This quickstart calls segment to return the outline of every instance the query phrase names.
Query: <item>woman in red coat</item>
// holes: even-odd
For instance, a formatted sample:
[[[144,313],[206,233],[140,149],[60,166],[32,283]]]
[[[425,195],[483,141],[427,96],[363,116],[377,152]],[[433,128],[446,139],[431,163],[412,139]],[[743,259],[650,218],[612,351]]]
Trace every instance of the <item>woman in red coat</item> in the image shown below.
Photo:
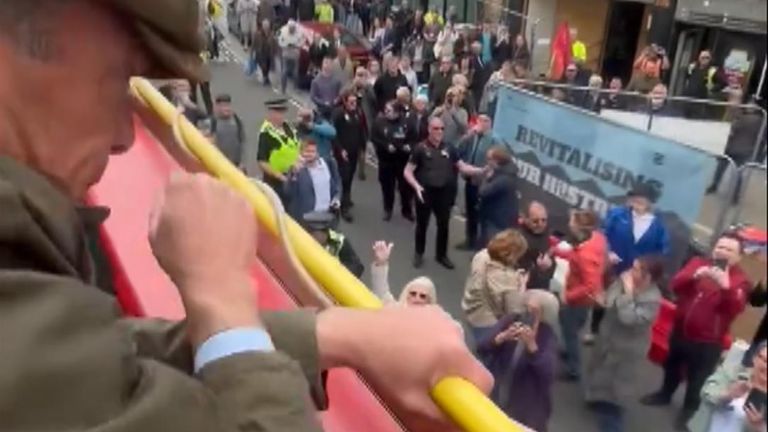
[[[571,237],[571,247],[558,247],[555,251],[556,255],[569,261],[570,268],[561,297],[560,325],[566,352],[565,365],[566,363],[565,378],[569,380],[579,380],[581,369],[580,351],[578,334],[587,321],[590,309],[603,294],[603,281],[607,260],[607,242],[603,234],[598,230],[599,218],[594,212],[586,210],[576,210],[571,215],[569,226]]]

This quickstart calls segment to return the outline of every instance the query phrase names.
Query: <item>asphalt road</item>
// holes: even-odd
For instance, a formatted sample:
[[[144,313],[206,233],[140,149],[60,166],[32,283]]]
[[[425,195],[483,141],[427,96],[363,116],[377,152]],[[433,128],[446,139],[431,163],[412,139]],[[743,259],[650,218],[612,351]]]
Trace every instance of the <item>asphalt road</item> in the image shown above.
[[[426,275],[433,279],[438,289],[439,303],[454,317],[461,318],[460,300],[471,257],[469,253],[453,250],[453,246],[463,239],[463,220],[457,212],[451,222],[450,233],[451,257],[458,267],[451,272],[431,261],[434,244],[434,220],[428,239],[425,265],[419,272],[412,268],[414,226],[396,213],[392,221],[387,223],[382,221],[381,195],[374,166],[368,166],[368,177],[366,181],[355,180],[353,187],[354,223],[342,225],[342,229],[364,261],[370,261],[372,243],[377,240],[386,240],[395,243],[391,264],[391,284],[396,296],[407,281],[418,276]],[[262,85],[259,78],[249,79],[244,78],[239,60],[243,54],[235,47],[225,54],[226,61],[212,64],[213,79],[212,86],[213,93],[228,93],[233,96],[235,109],[246,124],[249,141],[254,142],[265,113],[263,101],[278,96],[274,89]],[[549,429],[554,432],[597,431],[591,412],[585,407],[578,384],[557,382],[554,389],[554,412]],[[674,407],[666,409],[650,409],[634,404],[627,413],[627,432],[669,431],[675,414]],[[647,363],[637,376],[637,394],[641,395],[656,388],[660,383],[660,369]],[[305,95],[288,92],[296,105],[307,99]],[[682,391],[678,393],[675,406],[679,406]],[[289,113],[289,118],[295,116],[295,105]],[[369,276],[366,271],[362,281],[369,282]],[[278,80],[273,76],[273,83]]]

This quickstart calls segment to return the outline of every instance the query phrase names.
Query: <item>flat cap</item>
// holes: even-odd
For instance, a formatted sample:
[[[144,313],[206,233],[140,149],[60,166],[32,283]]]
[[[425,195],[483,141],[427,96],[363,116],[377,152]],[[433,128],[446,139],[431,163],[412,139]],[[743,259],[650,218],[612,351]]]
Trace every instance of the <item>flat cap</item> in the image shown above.
[[[105,0],[107,6],[114,8],[134,30],[154,60],[153,67],[149,74],[151,78],[187,78],[199,81],[209,81],[210,74],[200,54],[204,46],[200,30],[200,7],[197,0]]]
[[[330,212],[311,212],[303,215],[302,225],[309,231],[323,231],[331,228],[336,217]]]
[[[266,109],[271,110],[280,111],[284,111],[288,110],[288,99],[284,98],[274,98],[276,99],[271,99],[264,102]]]

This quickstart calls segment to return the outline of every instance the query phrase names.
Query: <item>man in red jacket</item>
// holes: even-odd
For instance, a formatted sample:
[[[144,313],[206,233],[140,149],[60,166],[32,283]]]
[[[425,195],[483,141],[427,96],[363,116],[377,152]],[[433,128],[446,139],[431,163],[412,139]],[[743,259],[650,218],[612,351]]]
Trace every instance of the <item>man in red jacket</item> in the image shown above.
[[[684,431],[688,420],[698,408],[700,401],[700,392],[705,381],[714,371],[721,357],[723,339],[737,315],[744,309],[750,285],[746,275],[738,265],[741,258],[743,245],[740,239],[726,233],[718,239],[710,258],[694,257],[686,265],[672,280],[670,285],[677,297],[677,307],[674,328],[670,338],[668,356],[664,366],[664,379],[662,387],[658,392],[646,396],[640,401],[646,405],[657,406],[668,405],[683,377],[684,370],[688,381],[683,408],[676,422],[676,429]]]

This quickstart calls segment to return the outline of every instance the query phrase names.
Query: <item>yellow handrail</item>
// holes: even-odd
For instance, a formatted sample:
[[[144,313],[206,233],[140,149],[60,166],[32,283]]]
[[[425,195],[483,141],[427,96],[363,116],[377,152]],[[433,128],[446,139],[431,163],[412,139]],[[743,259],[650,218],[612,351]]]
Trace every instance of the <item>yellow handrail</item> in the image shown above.
[[[293,220],[288,220],[287,229],[289,240],[294,247],[299,259],[309,272],[335,301],[342,306],[375,310],[383,306],[380,300],[321,246]],[[431,396],[438,406],[460,427],[467,432],[522,432],[526,430],[511,420],[472,384],[458,377],[449,377],[440,381],[431,391]],[[248,177],[233,165],[186,119],[182,119],[180,126],[182,135],[190,151],[208,171],[240,193],[250,202],[260,223],[276,236],[278,228],[269,200],[251,182]],[[146,79],[134,77],[130,83],[133,94],[149,107],[169,126],[173,124],[177,115],[177,109]]]

